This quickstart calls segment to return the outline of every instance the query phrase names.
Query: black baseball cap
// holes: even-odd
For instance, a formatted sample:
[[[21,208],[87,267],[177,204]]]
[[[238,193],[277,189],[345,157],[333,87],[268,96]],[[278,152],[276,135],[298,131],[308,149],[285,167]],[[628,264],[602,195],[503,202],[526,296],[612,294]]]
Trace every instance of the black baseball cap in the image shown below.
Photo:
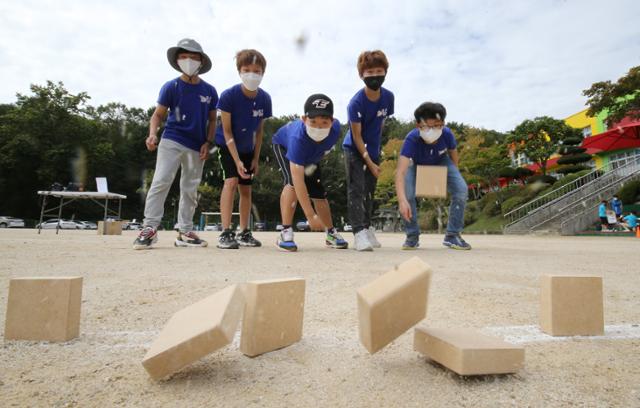
[[[329,97],[323,94],[314,94],[308,97],[304,105],[304,115],[308,117],[313,118],[318,116],[322,116],[333,117],[333,103]]]

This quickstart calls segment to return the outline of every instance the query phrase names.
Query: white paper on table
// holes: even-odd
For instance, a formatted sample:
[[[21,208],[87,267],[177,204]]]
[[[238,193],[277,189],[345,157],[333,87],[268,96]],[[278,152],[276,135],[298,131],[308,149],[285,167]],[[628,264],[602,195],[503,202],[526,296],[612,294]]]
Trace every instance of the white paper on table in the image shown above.
[[[107,178],[105,177],[96,177],[96,179],[97,191],[101,193],[107,193],[108,191]]]

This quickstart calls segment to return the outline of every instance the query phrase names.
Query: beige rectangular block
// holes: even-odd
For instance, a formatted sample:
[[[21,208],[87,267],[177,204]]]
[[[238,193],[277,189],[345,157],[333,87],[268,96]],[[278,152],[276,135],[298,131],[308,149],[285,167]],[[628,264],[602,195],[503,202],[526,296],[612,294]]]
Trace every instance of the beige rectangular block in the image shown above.
[[[59,342],[70,340],[79,336],[81,302],[83,277],[25,277],[10,279],[5,328],[5,340],[29,340]]]
[[[169,320],[152,345],[141,363],[153,379],[161,379],[177,371],[220,348],[224,347],[232,341],[243,312],[244,302],[242,291],[236,285],[232,285],[175,313]]]
[[[359,336],[361,342],[369,352],[373,354],[401,335],[417,323],[425,318],[427,309],[427,298],[431,274],[430,266],[417,257],[413,257],[370,283],[357,290],[359,321]]]
[[[242,353],[252,357],[288,346],[300,340],[302,336],[303,320],[305,297],[305,280],[300,278],[293,278],[247,282],[244,286],[245,304],[242,326],[240,349]]]
[[[99,221],[98,224],[97,235],[122,235],[122,221],[106,221],[106,234],[104,228],[104,221]]]
[[[448,329],[419,327],[415,329],[413,349],[444,366],[460,375],[478,375],[515,373],[524,366],[524,348],[505,342],[500,339],[484,335],[476,331],[468,329]]]
[[[416,197],[446,198],[447,194],[447,173],[448,171],[446,166],[441,166],[417,165],[416,184]]]
[[[604,335],[603,294],[602,277],[592,276],[581,276],[543,275],[541,279],[540,324],[542,331],[554,336],[591,335]]]

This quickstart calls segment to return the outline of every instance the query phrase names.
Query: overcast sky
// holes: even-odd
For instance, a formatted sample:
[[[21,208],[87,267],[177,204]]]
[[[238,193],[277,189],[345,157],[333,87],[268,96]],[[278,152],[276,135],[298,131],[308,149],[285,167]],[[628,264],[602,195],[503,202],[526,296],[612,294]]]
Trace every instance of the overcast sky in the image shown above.
[[[355,67],[358,54],[366,49],[382,49],[391,61],[385,86],[396,95],[396,117],[407,120],[421,101],[441,101],[448,109],[448,120],[506,132],[525,119],[546,114],[560,119],[584,109],[586,99],[581,92],[597,81],[618,79],[634,66],[640,65],[640,0],[533,1],[347,1],[295,2],[290,0],[162,1],[157,0],[69,1],[20,0],[0,2],[0,76],[4,82],[0,90],[0,103],[14,103],[16,93],[29,93],[30,83],[44,84],[46,80],[62,81],[71,93],[88,92],[93,106],[113,101],[144,108],[154,106],[161,84],[178,75],[166,61],[166,50],[184,36],[198,40],[213,61],[213,69],[202,77],[221,91],[239,82],[234,60],[236,50],[255,47],[265,55],[269,64],[261,87],[272,95],[274,115],[301,113],[305,98],[311,93],[324,92],[334,100],[337,118],[344,122],[349,99],[362,85]],[[304,47],[297,40],[304,37]]]

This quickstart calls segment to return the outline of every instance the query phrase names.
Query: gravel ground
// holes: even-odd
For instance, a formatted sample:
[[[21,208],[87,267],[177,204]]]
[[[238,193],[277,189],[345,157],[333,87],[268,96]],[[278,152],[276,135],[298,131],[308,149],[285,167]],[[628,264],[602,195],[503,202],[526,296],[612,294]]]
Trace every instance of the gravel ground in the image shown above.
[[[131,245],[136,233],[127,231],[121,236],[99,236],[93,231],[45,231],[0,229],[0,318],[4,323],[9,277],[81,275],[84,279],[80,338],[64,343],[4,342],[0,348],[0,407],[27,406],[211,406],[230,407],[261,406],[329,406],[333,407],[398,406],[494,407],[501,406],[534,407],[567,406],[640,407],[640,267],[631,263],[640,249],[640,239],[609,237],[503,236],[465,236],[474,247],[473,251],[454,251],[441,246],[441,235],[423,235],[419,251],[399,251],[404,236],[397,234],[379,234],[384,248],[368,253],[324,248],[321,233],[298,233],[295,238],[302,251],[292,254],[279,252],[274,246],[276,232],[255,233],[265,247],[225,251],[214,248],[216,232],[202,234],[213,246],[205,249],[173,248],[173,232],[161,232],[158,247],[149,251],[132,251]],[[254,358],[245,357],[238,351],[239,339],[183,370],[164,382],[151,381],[140,362],[160,329],[174,312],[231,284],[251,280],[301,276],[307,281],[303,339],[298,344]],[[525,368],[515,375],[460,377],[412,351],[412,330],[375,355],[371,355],[358,343],[356,289],[410,257],[418,256],[433,267],[427,319],[420,324],[441,327],[473,327],[523,345],[526,349]],[[549,273],[597,274],[604,277],[606,334],[598,337],[552,338],[538,331],[539,275]]]

